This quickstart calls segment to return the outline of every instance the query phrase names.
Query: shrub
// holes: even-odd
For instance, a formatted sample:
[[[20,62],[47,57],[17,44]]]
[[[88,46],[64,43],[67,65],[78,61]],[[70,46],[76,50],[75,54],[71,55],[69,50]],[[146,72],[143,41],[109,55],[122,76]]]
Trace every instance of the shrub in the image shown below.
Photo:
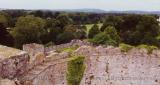
[[[98,34],[92,39],[89,41],[95,44],[101,44],[108,45],[117,46],[117,42],[114,40],[107,34],[103,32],[102,32]]]
[[[136,47],[140,49],[142,48],[146,49],[148,52],[148,54],[151,54],[153,50],[158,49],[158,47],[151,45],[152,46],[148,45],[145,45],[143,44]]]
[[[120,44],[119,46],[122,52],[127,52],[133,48],[135,46],[133,46],[126,44]]]
[[[85,68],[85,64],[84,63],[85,57],[83,56],[74,56],[70,58],[69,58],[68,62],[67,75],[66,76],[68,85],[80,85],[81,79],[82,79]]]
[[[108,39],[109,41],[109,36],[102,32],[96,35],[95,36],[94,38],[90,40],[92,43],[97,44],[107,44],[105,43]]]

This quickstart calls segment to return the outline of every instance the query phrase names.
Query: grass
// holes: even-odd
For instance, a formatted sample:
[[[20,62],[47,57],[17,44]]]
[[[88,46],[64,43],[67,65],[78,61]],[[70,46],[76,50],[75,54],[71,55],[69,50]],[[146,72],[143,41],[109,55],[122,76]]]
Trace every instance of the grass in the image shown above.
[[[78,48],[80,47],[77,45],[69,47],[68,47],[61,49],[57,50],[57,52],[61,53],[62,52],[66,52],[71,53],[77,49]]]
[[[142,48],[146,49],[148,52],[148,54],[150,54],[154,51],[152,50],[158,49],[158,47],[151,45],[147,45],[143,44],[136,47],[140,49]]]
[[[133,48],[135,46],[133,46],[126,44],[120,44],[119,46],[122,52],[127,52]]]

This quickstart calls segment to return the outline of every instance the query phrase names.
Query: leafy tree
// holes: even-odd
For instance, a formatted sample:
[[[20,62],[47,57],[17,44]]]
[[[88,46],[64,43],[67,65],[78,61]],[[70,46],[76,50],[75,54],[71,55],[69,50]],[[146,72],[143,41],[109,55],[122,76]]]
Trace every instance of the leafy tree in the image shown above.
[[[118,45],[120,42],[120,36],[118,34],[116,29],[112,26],[108,26],[105,30],[104,32],[108,35],[109,35],[109,36],[112,40],[116,41],[116,45]]]
[[[117,44],[117,42],[115,40],[111,39],[111,37],[107,34],[103,32],[100,33],[94,36],[94,38],[90,40],[92,43],[97,44],[109,45],[116,46]]]
[[[16,25],[12,32],[12,34],[15,40],[15,46],[20,48],[23,44],[30,43],[42,43],[42,41],[40,39],[44,32],[45,32],[44,29],[45,24],[45,20],[42,19],[38,17],[34,17],[33,15],[29,15],[27,16],[18,18],[18,22],[17,20]]]
[[[118,28],[119,26],[123,21],[122,17],[118,16],[107,16],[105,21],[103,25],[100,29],[102,31],[103,31],[107,28],[105,27],[112,26]]]
[[[4,25],[5,24],[0,23],[0,44],[9,46],[13,46],[14,42],[14,40],[12,36],[10,34],[6,29]]]
[[[61,28],[57,27],[53,27],[55,28],[48,28],[49,30],[49,37],[50,41],[55,42],[56,42],[57,38],[57,36],[63,32]]]
[[[69,18],[67,14],[62,14],[64,13],[60,14],[56,17],[57,22],[56,20],[56,25],[61,28],[63,29],[66,25],[68,25],[72,23],[72,19],[70,18]]]
[[[73,33],[68,32],[64,32],[60,34],[59,34],[56,39],[57,39],[56,44],[68,43],[69,42],[73,39],[75,39],[75,37]]]
[[[92,42],[96,44],[102,44],[107,45],[118,46],[120,42],[120,38],[118,34],[117,33],[116,29],[112,26],[110,26],[106,28],[104,32],[98,33],[100,34],[95,35],[91,41]]]
[[[8,16],[9,15],[3,12],[0,12],[0,23],[5,27],[7,27],[9,22]]]
[[[86,38],[86,34],[87,35],[84,29],[77,29],[77,32],[76,30],[75,35],[76,39],[82,39]]]
[[[100,32],[99,28],[96,24],[94,25],[93,26],[89,31],[88,38],[92,38],[97,34]]]
[[[129,23],[134,23],[133,20],[135,19],[136,24],[135,22],[135,24],[130,26],[128,25],[125,27],[131,27],[126,30],[122,29],[120,34],[123,40],[123,42],[133,45],[146,44],[152,45],[156,45],[157,47],[158,43],[157,45],[156,35],[157,37],[160,31],[159,28],[160,28],[158,22],[155,17],[147,15],[140,16],[139,14],[139,18],[141,19],[132,18],[132,22]],[[136,28],[133,28],[134,27]]]

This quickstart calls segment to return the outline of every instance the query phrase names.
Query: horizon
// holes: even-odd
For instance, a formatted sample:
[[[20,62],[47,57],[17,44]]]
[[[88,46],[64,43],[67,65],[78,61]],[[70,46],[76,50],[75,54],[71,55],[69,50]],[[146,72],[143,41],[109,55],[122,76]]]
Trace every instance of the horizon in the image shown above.
[[[137,1],[133,0],[111,0],[113,1],[105,0],[94,1],[88,0],[83,0],[79,1],[71,0],[61,0],[57,1],[53,0],[52,1],[48,0],[43,1],[35,0],[29,0],[25,1],[21,0],[0,0],[0,8],[5,9],[16,9],[33,10],[42,10],[40,9],[47,10],[67,10],[74,9],[98,9],[106,11],[160,11],[160,5],[159,7],[160,1],[158,0],[141,0]]]

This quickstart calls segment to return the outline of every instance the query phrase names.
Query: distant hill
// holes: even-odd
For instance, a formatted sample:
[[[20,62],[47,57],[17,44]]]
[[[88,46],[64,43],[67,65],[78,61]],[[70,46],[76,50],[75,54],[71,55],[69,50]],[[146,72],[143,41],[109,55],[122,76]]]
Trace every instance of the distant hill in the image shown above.
[[[120,13],[133,14],[155,14],[160,15],[160,11],[135,11],[131,10],[133,11],[107,11],[107,13]]]
[[[79,12],[92,13],[106,13],[106,11],[105,10],[97,9],[61,9],[59,10],[52,10],[55,11],[59,11],[72,12]]]
[[[52,9],[54,10],[50,9],[34,9],[33,11],[37,10],[48,11],[52,11],[53,12],[58,11],[62,12],[60,11],[65,12],[77,12],[92,13],[115,13],[120,14],[118,13],[123,14],[153,14],[160,15],[160,11],[140,11],[134,10],[120,11],[107,11],[99,9],[91,9],[85,8],[83,9]],[[16,9],[6,9],[0,8],[0,10],[16,10]],[[33,10],[27,9],[17,9],[17,10],[22,10],[31,11]]]

